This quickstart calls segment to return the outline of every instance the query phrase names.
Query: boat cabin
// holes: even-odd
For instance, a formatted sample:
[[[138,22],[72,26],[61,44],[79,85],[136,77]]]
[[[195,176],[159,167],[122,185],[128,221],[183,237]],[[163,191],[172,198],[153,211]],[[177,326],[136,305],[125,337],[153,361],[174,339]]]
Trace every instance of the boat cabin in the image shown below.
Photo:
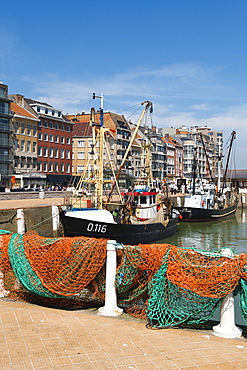
[[[147,220],[155,216],[157,212],[157,198],[158,192],[154,189],[149,189],[149,187],[145,186],[146,187],[140,186],[136,186],[133,191],[130,191],[121,193],[122,197],[123,195],[124,202],[131,202],[132,207],[134,215],[139,219],[142,220]]]

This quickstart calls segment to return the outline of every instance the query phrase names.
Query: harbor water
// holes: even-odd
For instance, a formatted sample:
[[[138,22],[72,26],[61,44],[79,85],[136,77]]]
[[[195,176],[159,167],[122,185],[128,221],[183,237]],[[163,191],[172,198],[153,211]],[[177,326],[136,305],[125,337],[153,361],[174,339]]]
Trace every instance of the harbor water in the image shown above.
[[[238,208],[234,217],[232,217],[223,221],[213,222],[199,222],[201,223],[193,222],[189,223],[185,222],[180,222],[179,224],[177,233],[173,236],[162,241],[164,243],[168,243],[179,247],[186,248],[190,247],[204,250],[212,252],[219,252],[221,248],[231,248],[236,254],[247,253],[247,209]],[[247,325],[243,320],[239,306],[239,298],[238,295],[235,299],[235,310],[236,324],[243,325]],[[214,320],[219,321],[219,309],[214,315],[212,319]]]

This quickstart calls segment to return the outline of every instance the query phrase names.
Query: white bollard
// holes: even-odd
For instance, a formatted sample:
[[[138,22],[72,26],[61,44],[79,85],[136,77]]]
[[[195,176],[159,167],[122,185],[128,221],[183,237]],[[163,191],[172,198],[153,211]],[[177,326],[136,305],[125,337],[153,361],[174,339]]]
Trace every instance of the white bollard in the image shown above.
[[[53,205],[52,208],[52,216],[53,228],[53,232],[57,237],[57,233],[59,229],[60,224],[59,215],[59,211],[58,207]]]
[[[106,272],[106,284],[105,299],[105,303],[104,307],[99,308],[98,313],[99,315],[108,316],[117,316],[122,314],[123,310],[117,306],[117,301],[115,285],[116,269],[117,264],[116,261],[116,240],[109,240],[107,243],[107,249]]]
[[[181,207],[181,197],[177,197],[177,206],[180,207]]]
[[[237,338],[241,336],[242,334],[242,330],[235,325],[235,317],[234,302],[234,298],[233,293],[231,293],[225,297],[222,302],[220,312],[220,324],[217,324],[219,325],[213,327],[213,334],[220,337],[225,338]],[[221,255],[231,257],[233,254],[232,250],[229,248],[223,248],[221,251]]]
[[[17,232],[20,234],[24,234],[25,232],[25,224],[24,213],[23,209],[17,209],[17,218],[16,216],[17,222]]]

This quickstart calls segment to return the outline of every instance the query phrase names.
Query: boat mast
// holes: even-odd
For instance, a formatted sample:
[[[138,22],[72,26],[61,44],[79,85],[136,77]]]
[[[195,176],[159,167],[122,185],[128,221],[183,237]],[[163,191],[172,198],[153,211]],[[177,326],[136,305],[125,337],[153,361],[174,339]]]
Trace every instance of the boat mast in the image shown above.
[[[123,167],[128,155],[134,140],[135,140],[138,130],[145,114],[148,111],[149,107],[151,112],[152,108],[152,104],[150,101],[146,101],[140,104],[145,105],[139,119],[127,149],[120,165],[114,181],[113,181],[111,189],[108,196],[106,204],[107,203],[109,203],[111,196],[116,185],[116,183],[121,173]]]
[[[227,159],[225,171],[223,177],[223,188],[225,187],[227,171],[228,170],[229,162],[230,157],[232,148],[233,142],[236,137],[236,131],[233,130],[231,134],[231,136],[229,148]]]
[[[195,195],[195,191],[196,175],[196,169],[197,165],[196,158],[196,152],[197,150],[195,146],[194,151],[193,167],[193,187],[192,194]]]
[[[106,130],[104,127],[104,123],[103,102],[103,94],[100,95],[102,96],[96,96],[94,92],[93,95],[93,99],[97,98],[101,99],[100,110],[100,124],[95,124],[94,119],[92,123],[93,131],[93,149],[94,149],[96,143],[95,132],[96,128],[98,129],[97,132],[97,137],[99,141],[99,155],[97,159],[94,151],[95,150],[93,150],[94,154],[94,160],[95,188],[95,203],[99,209],[103,209],[103,161],[104,139],[104,134]]]
[[[206,158],[206,160],[210,176],[211,183],[212,181],[213,183],[213,178],[211,169],[208,157],[208,154],[207,154],[205,145],[202,133],[200,133],[200,137],[202,142],[204,151]]]

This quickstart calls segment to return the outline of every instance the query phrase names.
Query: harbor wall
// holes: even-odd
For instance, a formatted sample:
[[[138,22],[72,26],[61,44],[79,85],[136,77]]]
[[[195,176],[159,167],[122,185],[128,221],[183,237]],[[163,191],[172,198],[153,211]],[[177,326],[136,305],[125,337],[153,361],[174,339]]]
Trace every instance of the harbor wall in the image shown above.
[[[56,207],[58,213],[61,207],[53,206],[45,206],[43,207],[35,207],[25,208],[21,209],[22,217],[18,216],[18,209],[8,209],[0,210],[0,229],[7,230],[13,233],[20,232],[20,227],[17,222],[23,222],[24,231],[28,231],[32,230],[37,232],[40,236],[47,237],[57,237],[63,235],[63,230],[61,225],[54,228],[54,207]]]

